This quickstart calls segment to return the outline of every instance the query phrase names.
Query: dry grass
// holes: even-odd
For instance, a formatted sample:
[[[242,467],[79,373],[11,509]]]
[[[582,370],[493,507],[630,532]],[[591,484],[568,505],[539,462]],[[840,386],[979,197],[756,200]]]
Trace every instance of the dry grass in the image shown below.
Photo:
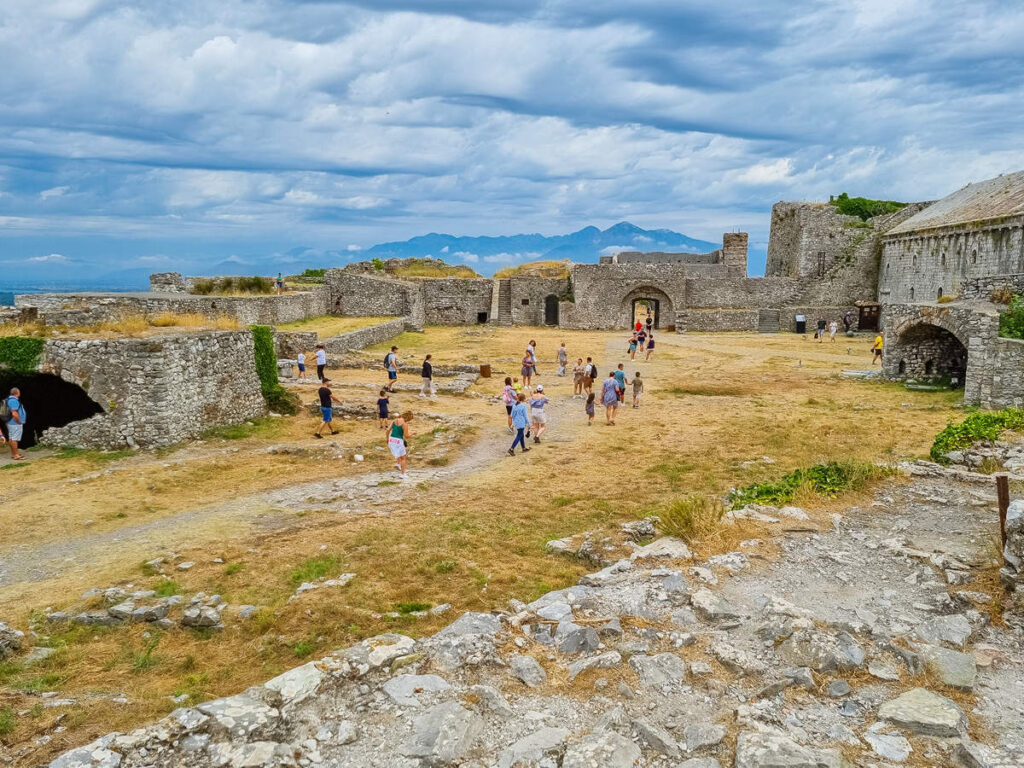
[[[88,325],[77,326],[47,325],[38,322],[28,323],[10,323],[0,324],[0,336],[25,336],[67,338],[98,338],[143,337],[165,332],[185,329],[194,330],[236,330],[242,327],[236,318],[224,315],[211,317],[196,313],[175,313],[165,312],[149,316],[138,314],[128,314],[116,319]]]
[[[19,471],[17,487],[0,489],[0,528],[6,532],[0,552],[59,546],[139,525],[148,533],[81,550],[75,568],[55,577],[0,588],[0,615],[26,629],[31,610],[68,605],[67,596],[122,580],[147,588],[161,581],[134,565],[171,550],[198,564],[173,578],[185,592],[221,593],[232,604],[251,603],[266,606],[257,621],[229,623],[226,632],[209,637],[180,629],[165,633],[149,657],[158,663],[138,669],[147,642],[140,627],[70,633],[54,639],[66,646],[54,688],[71,697],[88,690],[127,692],[133,707],[82,702],[71,709],[70,729],[30,756],[37,762],[113,728],[124,730],[161,714],[172,705],[164,697],[181,689],[198,699],[234,693],[318,654],[385,630],[420,635],[437,630],[462,611],[504,608],[511,597],[527,600],[575,582],[588,566],[545,552],[545,541],[584,531],[615,529],[620,522],[660,513],[670,501],[696,494],[721,498],[730,488],[777,478],[793,468],[835,459],[870,461],[925,456],[934,435],[954,413],[955,396],[837,378],[840,368],[869,366],[868,343],[847,356],[846,345],[816,345],[791,336],[661,334],[656,359],[629,367],[642,372],[648,388],[642,409],[620,411],[618,427],[586,427],[582,401],[572,401],[551,420],[550,439],[523,457],[480,464],[481,470],[427,483],[376,513],[343,515],[315,509],[300,513],[249,503],[243,495],[389,467],[376,421],[341,421],[340,444],[367,457],[361,465],[320,454],[309,434],[316,422],[311,414],[281,419],[235,441],[218,440],[159,457],[143,454],[108,463],[111,474],[97,472],[97,460],[84,455],[33,462]],[[593,355],[604,368],[625,360],[625,334],[520,328],[430,328],[399,337],[400,357],[434,352],[435,363],[485,361],[512,370],[529,338],[537,339],[542,383],[557,403],[571,394],[571,379],[553,376],[556,349],[565,340],[571,359]],[[737,548],[741,539],[763,538],[758,554],[772,556],[771,528],[740,522],[715,529],[701,517],[693,526],[694,550],[701,556]],[[412,468],[446,455],[453,466],[486,459],[465,437],[452,443],[427,420],[417,418]],[[312,558],[335,557],[339,571],[359,574],[345,589],[314,591],[289,604],[291,574]],[[459,417],[484,436],[504,432],[504,408],[485,399],[441,397],[426,409]],[[383,616],[401,603],[453,604],[453,612],[441,617]],[[855,494],[838,499],[800,499],[816,522],[860,499]],[[13,740],[27,743],[53,715],[18,719]],[[380,371],[330,372],[345,383],[380,382]],[[377,390],[346,387],[343,398],[372,405]],[[412,395],[399,393],[392,400],[394,411],[424,405]],[[268,443],[302,446],[312,453],[267,454]],[[473,392],[496,395],[502,378],[479,381]],[[187,524],[145,528],[148,523],[187,515]],[[1,684],[8,687],[36,671],[13,670]],[[305,402],[314,401],[316,384],[298,386]],[[32,699],[12,694],[15,709],[30,709]],[[367,352],[375,361],[389,342]],[[195,514],[219,504],[225,512]]]
[[[568,278],[570,273],[570,264],[568,260],[563,261],[541,260],[499,270],[495,272],[494,277],[498,279],[505,279],[514,277]]]
[[[320,339],[330,338],[339,334],[379,324],[395,318],[387,316],[365,317],[354,317],[322,316],[283,324],[276,326],[278,330],[287,331],[316,332]]]

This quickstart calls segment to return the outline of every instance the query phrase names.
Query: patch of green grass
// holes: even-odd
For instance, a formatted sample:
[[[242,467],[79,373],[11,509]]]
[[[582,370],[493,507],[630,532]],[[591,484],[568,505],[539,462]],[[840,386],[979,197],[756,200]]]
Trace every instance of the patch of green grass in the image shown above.
[[[694,384],[683,387],[674,387],[664,390],[664,392],[678,397],[691,396],[711,397],[715,396],[724,397],[738,397],[746,394],[742,388],[736,386],[711,384],[701,385]]]
[[[732,491],[729,496],[729,502],[734,510],[751,503],[779,506],[790,502],[802,487],[821,495],[833,498],[843,491],[861,489],[873,480],[892,475],[893,469],[865,462],[828,462],[794,470],[776,481],[757,483]]]
[[[936,436],[930,451],[931,458],[942,465],[950,463],[944,455],[951,451],[963,450],[980,441],[997,441],[1004,431],[1017,431],[1024,430],[1024,410],[1016,409],[1006,409],[999,411],[976,412],[969,415],[959,424],[949,424]]]
[[[305,560],[292,570],[288,577],[291,584],[296,587],[305,582],[314,582],[337,570],[339,566],[339,558],[333,555],[324,555]]]
[[[0,708],[0,736],[4,736],[10,734],[15,728],[17,717],[12,708],[8,707]]]
[[[694,494],[689,496],[671,501],[658,513],[658,528],[667,535],[678,537],[690,543],[713,532],[721,522],[725,514],[725,505],[718,497]]]
[[[227,565],[224,571],[226,575],[233,575],[238,573],[242,571],[245,567],[243,562],[235,562]]]
[[[668,480],[673,484],[679,483],[683,477],[695,469],[694,465],[686,462],[662,462],[648,467],[648,472],[661,476]]]
[[[437,573],[442,574],[452,573],[457,565],[456,561],[450,560],[443,560],[438,562],[434,565],[434,569]]]
[[[150,670],[158,666],[161,659],[153,654],[160,641],[160,636],[151,639],[141,652],[132,652],[132,669],[134,673],[139,674]]]
[[[238,440],[253,437],[272,438],[280,433],[282,419],[270,417],[259,417],[240,424],[214,427],[205,431],[202,436],[204,439],[211,440],[219,439],[226,440]]]
[[[168,597],[182,593],[183,589],[181,585],[170,579],[163,579],[154,588],[157,596],[162,597]]]
[[[173,691],[173,696],[188,695],[191,703],[198,702],[209,698],[208,687],[210,681],[208,675],[204,674],[187,674]]]
[[[0,466],[0,470],[10,470],[28,466],[28,464],[24,462],[12,462],[2,466]]]
[[[58,689],[65,681],[65,676],[59,673],[50,673],[22,679],[18,684],[19,689],[41,692]]]
[[[550,503],[557,508],[562,508],[568,506],[577,501],[577,498],[572,496],[555,496],[550,499]]]
[[[296,658],[305,658],[312,654],[316,649],[316,642],[312,640],[303,640],[293,643],[292,650]]]
[[[845,191],[835,198],[832,202],[838,212],[845,215],[856,216],[864,221],[875,216],[894,212],[906,207],[907,203],[883,200],[876,200],[859,197],[850,197]]]
[[[421,612],[429,610],[432,606],[432,604],[412,601],[414,602],[401,602],[395,605],[395,610],[402,614],[408,614],[416,612]]]

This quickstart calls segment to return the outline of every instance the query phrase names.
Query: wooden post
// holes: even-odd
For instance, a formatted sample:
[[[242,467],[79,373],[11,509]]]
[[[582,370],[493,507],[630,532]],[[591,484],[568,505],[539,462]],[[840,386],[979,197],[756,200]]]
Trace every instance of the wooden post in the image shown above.
[[[1005,549],[1006,541],[1006,524],[1007,512],[1009,504],[1009,490],[1008,475],[1004,473],[995,474],[1000,523],[1001,545]]]

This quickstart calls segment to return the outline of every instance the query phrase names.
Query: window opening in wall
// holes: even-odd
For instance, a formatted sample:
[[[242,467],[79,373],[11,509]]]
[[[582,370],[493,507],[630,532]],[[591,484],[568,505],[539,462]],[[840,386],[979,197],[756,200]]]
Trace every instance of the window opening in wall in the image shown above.
[[[488,312],[477,312],[477,324],[486,324],[488,321]]]
[[[521,304],[522,302],[522,306],[528,306],[529,304],[530,303],[528,298],[523,298]]]
[[[917,254],[912,255],[912,266],[916,267],[917,263]]]
[[[906,360],[900,359],[898,367],[898,373],[901,375],[905,374],[906,370]]]
[[[915,292],[913,287],[911,287],[909,291],[909,298],[912,302],[913,301],[915,297]]]
[[[934,360],[930,359],[925,362],[925,374],[930,375],[934,372]]]
[[[972,251],[971,262],[972,264],[976,264],[977,260],[977,251],[976,249]]]
[[[819,278],[825,276],[825,263],[826,251],[818,251],[817,256],[817,274]]]
[[[947,255],[944,251],[941,256],[941,266],[945,267],[946,265],[946,259]]]
[[[943,295],[943,290],[940,286],[937,291],[937,299],[941,299]]]

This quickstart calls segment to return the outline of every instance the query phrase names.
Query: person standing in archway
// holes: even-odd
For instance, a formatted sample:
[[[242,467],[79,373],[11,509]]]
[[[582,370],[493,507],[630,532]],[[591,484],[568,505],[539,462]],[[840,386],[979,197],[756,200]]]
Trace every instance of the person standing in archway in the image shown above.
[[[653,328],[654,320],[650,307],[648,307],[645,322],[648,337],[650,337]]]
[[[20,399],[20,390],[16,386],[10,390],[9,397],[5,400],[4,417],[7,429],[9,446],[12,460],[18,461],[27,459],[19,449],[19,443],[23,438],[24,426],[26,422],[26,411]]]

